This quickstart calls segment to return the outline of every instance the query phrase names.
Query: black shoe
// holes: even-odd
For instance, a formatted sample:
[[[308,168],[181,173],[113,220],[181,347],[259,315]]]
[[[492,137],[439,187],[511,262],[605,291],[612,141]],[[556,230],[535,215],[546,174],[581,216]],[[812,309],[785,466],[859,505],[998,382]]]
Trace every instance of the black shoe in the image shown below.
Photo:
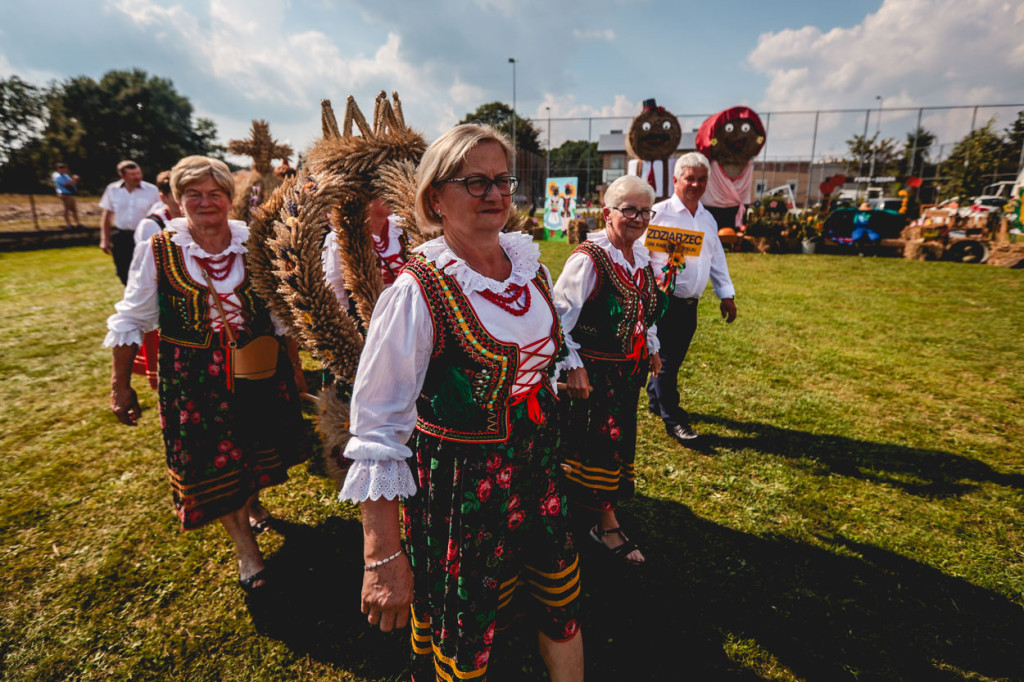
[[[676,424],[674,425],[666,425],[666,431],[669,436],[684,445],[700,436],[689,424]]]

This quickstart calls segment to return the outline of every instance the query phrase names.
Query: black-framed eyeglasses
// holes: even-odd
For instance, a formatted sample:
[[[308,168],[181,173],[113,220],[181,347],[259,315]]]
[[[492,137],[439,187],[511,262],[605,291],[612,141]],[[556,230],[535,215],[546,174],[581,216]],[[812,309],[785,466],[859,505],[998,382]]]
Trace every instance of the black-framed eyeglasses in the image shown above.
[[[626,219],[633,220],[640,218],[644,221],[649,221],[656,215],[656,211],[649,209],[639,209],[629,206],[624,207],[609,207],[614,210],[618,210]]]
[[[510,176],[504,176],[492,179],[481,175],[458,178],[454,178],[444,181],[446,183],[462,183],[470,195],[476,197],[485,197],[489,192],[492,186],[496,187],[499,193],[503,196],[512,196],[517,188],[519,183],[518,177]]]

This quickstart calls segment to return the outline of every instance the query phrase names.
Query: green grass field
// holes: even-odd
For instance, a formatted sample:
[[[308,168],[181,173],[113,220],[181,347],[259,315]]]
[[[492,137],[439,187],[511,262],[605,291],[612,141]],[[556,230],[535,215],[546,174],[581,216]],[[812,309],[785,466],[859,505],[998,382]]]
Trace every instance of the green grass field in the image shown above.
[[[632,571],[610,562],[584,539],[584,636],[589,680],[1024,680],[1024,273],[992,267],[851,257],[729,254],[740,318],[726,326],[710,293],[700,307],[700,327],[681,375],[685,403],[705,437],[689,450],[671,441],[641,403],[637,467],[639,495],[619,516],[649,558],[646,567]],[[293,469],[293,480],[266,493],[263,500],[283,523],[259,539],[277,579],[274,595],[249,603],[235,584],[236,570],[228,540],[218,527],[179,534],[170,506],[153,393],[136,381],[145,412],[139,428],[121,427],[107,411],[110,354],[101,347],[105,320],[121,290],[109,259],[94,247],[0,255],[0,552],[0,668],[3,679],[405,680],[409,635],[375,633],[360,614],[361,538],[356,507],[339,503],[316,461]],[[492,680],[543,678],[530,634],[515,626],[492,660]],[[544,243],[545,260],[557,275],[570,247]]]

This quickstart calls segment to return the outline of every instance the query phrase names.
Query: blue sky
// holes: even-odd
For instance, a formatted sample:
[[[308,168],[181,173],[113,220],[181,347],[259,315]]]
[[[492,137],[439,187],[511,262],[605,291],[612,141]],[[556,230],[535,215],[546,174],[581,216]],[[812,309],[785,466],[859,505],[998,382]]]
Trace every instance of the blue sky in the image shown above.
[[[535,0],[372,0],[85,0],[42,3],[0,0],[0,77],[14,74],[37,84],[78,75],[98,77],[110,69],[138,67],[171,80],[201,115],[214,119],[222,140],[245,136],[251,118],[269,119],[275,137],[303,149],[319,135],[319,100],[329,97],[340,112],[349,93],[368,111],[378,90],[399,91],[408,122],[431,139],[484,102],[512,99],[514,56],[517,112],[536,120],[545,138],[548,107],[552,118],[552,143],[587,136],[587,124],[556,120],[563,117],[623,116],[619,121],[594,121],[592,139],[609,128],[622,128],[649,97],[678,115],[693,115],[683,126],[696,128],[704,116],[741,103],[765,111],[877,107],[879,95],[885,107],[1024,102],[1024,0],[876,0],[698,3],[687,0],[568,0],[556,4]],[[806,156],[813,117],[776,117],[769,139],[770,153]],[[863,114],[826,117],[820,123],[819,156],[843,151],[842,139],[862,130]],[[928,114],[924,124],[952,142],[970,129],[970,110]],[[883,118],[882,135],[904,138],[917,114],[892,112]],[[979,125],[996,113],[1002,128],[1017,111],[981,111]]]

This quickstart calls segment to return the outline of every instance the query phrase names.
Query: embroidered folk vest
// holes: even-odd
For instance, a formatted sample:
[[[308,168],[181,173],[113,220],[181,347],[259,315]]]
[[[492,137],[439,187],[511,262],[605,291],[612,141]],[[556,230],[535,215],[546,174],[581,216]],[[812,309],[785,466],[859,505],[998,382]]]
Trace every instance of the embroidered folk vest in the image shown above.
[[[642,322],[644,331],[656,322],[661,312],[661,303],[654,273],[649,264],[641,270],[642,278],[639,286],[628,278],[628,273],[613,263],[605,250],[593,242],[584,241],[574,250],[588,256],[594,264],[597,277],[595,288],[583,306],[572,334],[573,340],[580,344],[579,355],[601,360],[624,361],[634,359],[631,355],[634,350],[634,332],[638,319]]]
[[[200,348],[209,347],[214,334],[209,323],[209,289],[192,278],[186,268],[181,248],[172,241],[173,232],[163,231],[152,237],[152,247],[158,275],[158,289],[159,321],[162,340],[179,345]],[[250,338],[263,334],[273,334],[273,326],[266,308],[253,291],[247,269],[244,279],[234,292],[239,298],[244,325],[236,334],[241,346]]]
[[[421,394],[417,401],[417,430],[444,440],[485,443],[506,441],[509,436],[509,401],[519,365],[519,346],[498,341],[484,328],[457,282],[421,255],[415,255],[403,269],[415,278],[426,298],[433,326],[433,350]],[[560,321],[553,307],[547,281],[539,268],[533,281],[543,295],[536,304],[550,307],[553,321],[550,333],[557,346],[556,358],[565,353]],[[553,359],[547,370],[549,376],[554,372]]]

